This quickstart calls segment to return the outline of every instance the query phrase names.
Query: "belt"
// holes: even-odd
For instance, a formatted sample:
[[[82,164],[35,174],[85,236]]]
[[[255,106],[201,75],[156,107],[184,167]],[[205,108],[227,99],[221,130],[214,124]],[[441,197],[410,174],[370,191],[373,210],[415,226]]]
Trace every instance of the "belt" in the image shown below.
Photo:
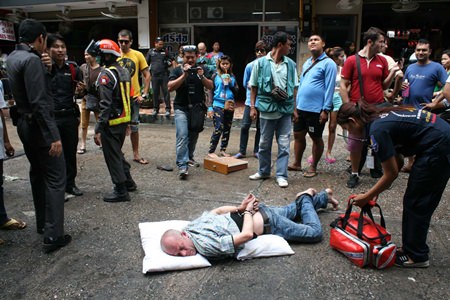
[[[64,116],[73,115],[74,113],[74,109],[70,108],[72,109],[68,109],[56,110],[54,111],[54,115],[57,116]]]
[[[266,213],[265,213],[263,209],[260,209],[259,212],[261,213],[263,220],[263,234],[270,234],[272,233],[271,229],[270,220]]]

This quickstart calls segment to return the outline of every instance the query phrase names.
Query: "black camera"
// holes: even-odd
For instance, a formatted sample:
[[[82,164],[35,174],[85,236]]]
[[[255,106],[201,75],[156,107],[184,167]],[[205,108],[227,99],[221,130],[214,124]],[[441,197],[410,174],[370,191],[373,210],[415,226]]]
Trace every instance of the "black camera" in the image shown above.
[[[201,67],[197,66],[191,66],[191,68],[190,68],[185,72],[188,72],[189,75],[195,75],[197,74],[199,69],[201,69]]]

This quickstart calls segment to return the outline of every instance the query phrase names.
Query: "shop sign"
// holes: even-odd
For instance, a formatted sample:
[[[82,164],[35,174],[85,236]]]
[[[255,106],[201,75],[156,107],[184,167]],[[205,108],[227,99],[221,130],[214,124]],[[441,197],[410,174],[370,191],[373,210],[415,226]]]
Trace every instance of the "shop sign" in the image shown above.
[[[16,41],[14,29],[14,24],[11,22],[0,20],[0,40]]]

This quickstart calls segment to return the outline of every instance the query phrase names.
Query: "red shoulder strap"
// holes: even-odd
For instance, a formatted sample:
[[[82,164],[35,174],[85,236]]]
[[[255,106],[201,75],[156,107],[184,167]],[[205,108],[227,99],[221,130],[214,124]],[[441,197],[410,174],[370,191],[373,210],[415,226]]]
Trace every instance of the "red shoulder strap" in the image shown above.
[[[71,63],[69,63],[69,65],[72,77],[72,78],[73,83],[76,79],[76,70],[75,66]]]

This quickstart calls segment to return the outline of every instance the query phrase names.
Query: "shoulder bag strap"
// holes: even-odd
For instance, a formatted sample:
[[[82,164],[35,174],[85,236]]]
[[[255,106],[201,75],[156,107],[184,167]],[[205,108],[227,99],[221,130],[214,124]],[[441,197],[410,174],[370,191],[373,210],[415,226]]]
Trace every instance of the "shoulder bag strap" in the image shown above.
[[[360,57],[358,53],[355,54],[357,70],[359,86],[360,88],[360,93],[361,99],[364,99],[363,83],[361,69]]]

